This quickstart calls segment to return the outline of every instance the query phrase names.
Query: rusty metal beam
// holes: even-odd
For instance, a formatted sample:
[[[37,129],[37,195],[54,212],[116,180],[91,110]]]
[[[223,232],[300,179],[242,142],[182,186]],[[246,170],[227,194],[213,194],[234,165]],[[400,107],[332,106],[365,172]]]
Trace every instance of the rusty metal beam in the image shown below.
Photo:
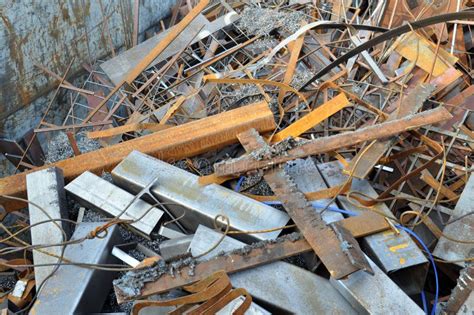
[[[296,234],[290,234],[270,242],[262,243],[256,243],[263,246],[253,245],[248,246],[241,250],[237,250],[235,253],[231,252],[206,261],[196,263],[194,266],[185,266],[171,274],[167,273],[161,275],[154,281],[146,282],[141,290],[140,294],[132,296],[123,291],[130,287],[134,287],[129,283],[130,277],[127,279],[119,279],[114,282],[115,293],[117,294],[117,302],[122,303],[140,297],[144,297],[161,293],[190,284],[219,270],[222,270],[229,274],[235,273],[241,271],[307,252],[313,250],[308,242],[303,238]],[[361,237],[375,232],[380,230],[379,220],[372,220],[374,217],[364,217],[360,216],[360,222],[356,223],[358,227],[353,230],[348,226],[348,231],[356,237]],[[131,276],[140,279],[147,278],[147,274],[153,274],[153,270],[143,270],[145,277],[142,277],[139,273]]]
[[[129,283],[130,276],[122,283],[123,279],[120,279],[114,283],[118,303],[122,303],[129,300],[161,293],[192,283],[219,270],[223,270],[229,274],[237,272],[307,252],[313,250],[308,242],[296,234],[291,234],[272,241],[264,241],[267,243],[257,243],[264,246],[252,245],[236,252],[217,257],[203,262],[199,262],[194,266],[189,267],[185,266],[180,269],[175,271],[173,275],[166,273],[161,275],[154,281],[146,282],[141,290],[139,296],[130,296],[122,290],[135,286]],[[384,228],[389,229],[388,224],[373,216],[368,217],[362,216],[352,217],[352,223],[344,226],[356,239],[379,231]],[[131,276],[140,279],[147,278],[146,274],[154,274],[153,270],[144,270],[144,278],[139,274]]]
[[[443,106],[417,114],[371,126],[354,131],[317,139],[300,145],[288,151],[283,154],[270,159],[265,159],[259,160],[250,155],[240,158],[216,164],[214,166],[215,171],[218,176],[223,176],[243,173],[254,170],[268,167],[295,159],[302,158],[312,155],[325,153],[365,142],[397,135],[403,132],[416,129],[425,125],[434,124],[451,118],[452,116]]]
[[[272,131],[275,127],[273,115],[266,102],[261,102],[246,106],[206,118],[157,132],[152,134],[104,148],[52,164],[46,167],[56,166],[63,170],[66,181],[70,181],[84,172],[89,171],[98,174],[104,171],[109,171],[126,157],[130,153],[135,150],[151,155],[163,160],[175,160],[196,155],[205,152],[236,142],[236,135],[251,128],[255,128],[261,132]],[[0,179],[0,195],[6,195],[22,197],[26,197],[26,190],[25,177],[28,172],[22,173]],[[7,210],[11,211],[24,207],[23,203],[0,199]]]
[[[350,274],[362,269],[372,273],[372,270],[365,259],[363,254],[352,234],[345,229],[342,225],[336,224],[326,225],[320,214],[315,211],[303,194],[288,175],[283,168],[277,168],[269,171],[264,175],[265,180],[269,185],[277,197],[281,200],[284,207],[315,252],[335,279],[339,279],[347,276]],[[251,152],[252,150],[269,148],[264,139],[260,136],[256,130],[252,129],[237,136],[247,152]],[[350,244],[350,246],[343,246],[343,244]]]
[[[156,281],[150,282],[146,282],[141,290],[140,297],[144,297],[169,291],[169,290],[193,283],[217,271],[222,270],[227,273],[232,273],[269,263],[289,257],[311,250],[309,244],[303,239],[294,240],[290,237],[273,243],[269,243],[260,248],[254,248],[250,247],[248,253],[246,248],[242,251],[246,254],[240,252],[227,254],[224,256],[220,256],[205,262],[198,263],[193,267],[185,266],[173,275],[167,273],[160,276]],[[137,298],[137,296],[129,296],[121,289],[121,285],[115,281],[114,286],[118,303],[122,303],[128,300]],[[125,282],[124,287],[128,286]]]

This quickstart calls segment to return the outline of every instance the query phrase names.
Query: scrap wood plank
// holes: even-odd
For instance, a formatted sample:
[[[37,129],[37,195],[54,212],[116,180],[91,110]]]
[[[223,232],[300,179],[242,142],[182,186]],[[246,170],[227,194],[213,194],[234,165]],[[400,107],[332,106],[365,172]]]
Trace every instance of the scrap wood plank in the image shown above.
[[[206,118],[181,125],[138,138],[104,148],[52,164],[47,167],[56,166],[62,169],[66,180],[70,181],[84,172],[89,171],[98,174],[105,170],[110,170],[134,150],[155,156],[163,160],[178,159],[203,153],[233,143],[237,140],[236,135],[250,128],[255,128],[261,132],[274,130],[275,126],[273,115],[266,102],[261,102],[245,106]],[[25,178],[28,171],[0,179],[0,195],[8,195],[26,197],[26,189]],[[9,212],[24,207],[24,203],[1,199],[2,203]]]
[[[341,93],[327,102],[321,105],[286,128],[275,134],[273,138],[272,137],[272,142],[276,142],[281,141],[290,136],[293,137],[297,137],[308,130],[312,128],[326,119],[337,112],[351,104],[344,93]]]
[[[345,168],[344,173],[349,174],[357,178],[365,178],[386,152],[392,143],[391,139],[383,141],[378,141],[366,150],[362,149],[359,152],[349,163],[348,167]],[[402,118],[419,111],[426,100],[434,91],[435,87],[430,84],[426,85],[419,85],[409,92],[407,96],[403,98],[402,102],[398,102],[398,98],[396,101],[400,104],[398,110],[393,111],[389,116],[387,120],[388,121],[394,120],[398,118]]]
[[[264,159],[260,160],[256,159],[250,154],[240,158],[222,162],[214,165],[215,173],[219,176],[223,176],[235,174],[241,174],[246,172],[279,164],[298,158],[303,158],[312,155],[325,153],[337,150],[341,148],[359,144],[363,142],[394,136],[403,132],[416,129],[422,126],[437,123],[451,118],[453,116],[442,106],[435,109],[426,111],[415,115],[411,115],[404,118],[394,120],[371,126],[354,131],[317,139],[302,144],[285,152],[285,154],[268,159]]]
[[[285,170],[281,168],[276,168],[266,172],[264,176],[265,180],[282,203],[284,207],[314,251],[329,271],[332,277],[339,279],[347,276],[361,269],[372,273],[372,270],[354,237],[342,226],[338,224],[326,225],[322,218],[320,213],[316,212],[305,197],[303,193],[299,190]],[[269,147],[254,128],[237,136],[247,152],[260,149],[268,149]],[[341,243],[351,244],[345,247]]]

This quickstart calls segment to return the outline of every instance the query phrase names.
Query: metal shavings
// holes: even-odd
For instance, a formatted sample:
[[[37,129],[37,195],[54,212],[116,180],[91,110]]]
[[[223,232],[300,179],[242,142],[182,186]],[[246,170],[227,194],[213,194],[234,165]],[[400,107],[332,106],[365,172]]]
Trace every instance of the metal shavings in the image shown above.
[[[48,149],[45,155],[45,164],[49,164],[72,157],[74,153],[66,134],[63,132],[59,132],[53,139],[49,141],[48,145]],[[95,140],[89,139],[84,132],[79,132],[81,133],[76,134],[77,145],[81,153],[85,153],[97,150],[101,148],[101,146],[99,142]]]
[[[262,96],[261,92],[257,86],[252,84],[245,84],[239,86],[240,88],[231,93],[225,96],[229,97],[228,98],[222,107],[224,110],[228,110],[243,106],[263,100],[263,96]]]
[[[53,139],[49,141],[48,146],[48,150],[45,155],[45,164],[50,164],[70,157],[74,155],[73,150],[65,133],[59,132]]]
[[[154,235],[154,239],[152,240],[148,240],[124,227],[120,226],[119,227],[119,232],[125,243],[129,243],[134,242],[142,244],[145,247],[159,254],[160,252],[159,245],[166,239],[163,237],[158,235]]]
[[[112,176],[110,172],[104,172],[101,174],[101,178],[111,183],[113,183],[113,181]]]
[[[132,249],[128,251],[127,254],[136,259],[139,261],[141,261],[145,259],[146,257],[146,255],[140,251],[136,249]]]
[[[247,46],[245,49],[249,51],[255,55],[258,55],[262,53],[267,50],[271,49],[277,45],[278,41],[274,38],[271,36],[267,36],[267,37],[256,40],[255,42]]]
[[[314,76],[316,72],[305,69],[303,70],[296,71],[290,84],[292,87],[298,90],[302,87]]]
[[[239,27],[241,28],[250,35],[259,35],[261,36],[270,34],[273,30],[278,28],[282,30],[283,32],[292,34],[298,30],[301,26],[301,22],[304,18],[304,15],[300,11],[284,12],[266,8],[251,7],[247,7],[242,11],[240,20],[238,22]]]
[[[0,275],[0,288],[4,291],[2,292],[7,292],[11,290],[15,287],[17,280],[16,281],[16,276],[13,274],[10,274],[6,275]]]

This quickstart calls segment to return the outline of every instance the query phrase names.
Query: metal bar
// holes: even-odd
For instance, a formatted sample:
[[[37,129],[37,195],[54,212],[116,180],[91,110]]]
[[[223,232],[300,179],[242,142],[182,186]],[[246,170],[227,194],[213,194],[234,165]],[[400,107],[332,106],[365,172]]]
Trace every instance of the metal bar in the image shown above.
[[[166,292],[172,289],[193,283],[219,270],[222,270],[227,273],[232,273],[266,264],[292,256],[311,250],[309,244],[303,239],[296,240],[292,237],[288,237],[276,242],[268,242],[262,247],[251,248],[243,254],[239,253],[220,256],[208,261],[198,263],[193,266],[187,266],[178,269],[174,276],[167,273],[161,274],[157,280],[149,282],[145,282],[139,296],[142,297]],[[132,274],[128,274],[126,277],[114,282],[115,291],[118,303],[122,303],[130,299],[138,298],[130,295],[135,290],[130,290],[130,277],[136,277]],[[135,276],[140,278],[140,272]]]
[[[139,191],[155,177],[157,182],[150,190],[155,197],[168,204],[167,208],[177,217],[181,216],[184,211],[185,215],[180,221],[187,229],[194,231],[199,223],[207,225],[212,227],[216,215],[225,214],[230,220],[231,229],[245,231],[259,229],[269,229],[285,225],[289,220],[288,214],[263,204],[224,187],[214,184],[202,187],[198,182],[198,176],[136,151],[134,151],[117,166],[112,172],[112,177],[117,185],[135,193]],[[243,233],[242,238],[249,241],[274,239],[279,235],[280,231],[256,234],[249,236]]]
[[[107,125],[114,123],[110,120],[106,120],[108,121],[98,122],[94,122],[81,124],[77,124],[61,126],[57,126],[46,128],[40,128],[34,129],[34,132],[37,133],[53,131],[57,131],[71,129],[77,129],[91,127]]]
[[[126,208],[126,212],[120,216],[121,219],[132,220],[141,219],[130,225],[149,239],[153,230],[159,222],[164,213],[157,208],[140,199],[135,200],[135,196],[105,180],[89,172],[85,172],[71,182],[65,187],[66,191],[70,194],[83,206],[89,208],[105,213],[109,216],[114,217],[119,216]]]
[[[374,263],[367,257],[367,258],[374,272],[373,276],[361,271],[351,274],[348,278],[341,280],[330,279],[330,281],[337,290],[349,301],[359,314],[417,314],[421,315],[424,314],[423,310],[414,302]]]
[[[304,195],[293,182],[290,176],[288,176],[284,169],[276,168],[267,172],[264,176],[265,181],[267,182],[275,194],[281,201],[284,207],[292,219],[296,224],[319,258],[327,268],[332,277],[339,279],[361,269],[365,270],[370,273],[371,271],[364,259],[360,259],[363,254],[354,238],[343,226],[332,224],[329,227],[322,219],[321,214],[315,211]],[[264,150],[269,150],[269,146],[265,142],[263,138],[253,129],[238,135],[239,140],[247,152],[257,149]],[[350,246],[344,246],[341,244],[350,244]]]
[[[64,180],[61,169],[52,167],[28,174],[26,182],[27,182],[28,199],[33,203],[29,203],[29,216],[31,225],[47,220],[68,218],[68,214],[64,188]],[[61,243],[67,240],[69,228],[64,222],[57,221],[36,225],[31,228],[31,235],[32,245],[44,245]],[[34,268],[35,270],[35,277],[37,286],[41,285],[53,270],[55,266],[38,266]],[[57,263],[58,258],[40,252],[35,250],[33,253],[33,260],[35,264],[52,264]],[[59,246],[44,248],[42,250],[55,255],[60,256],[63,249]]]
[[[442,236],[439,240],[433,252],[433,255],[446,260],[460,260],[472,257],[472,244],[461,243],[450,240]],[[451,238],[461,240],[474,240],[474,223],[471,216],[469,215],[446,226],[442,232]],[[472,211],[474,203],[474,176],[471,175],[463,190],[459,199],[452,213],[451,218],[457,218],[468,214]],[[462,267],[467,267],[468,262],[459,261],[455,263]]]
[[[391,278],[396,283],[408,294],[415,294],[420,293],[424,285],[427,273],[427,259],[416,244],[405,231],[401,231],[398,236],[392,230],[366,236],[362,241],[363,246],[367,253]],[[342,173],[342,167],[339,162],[336,161],[317,165],[329,188],[343,184],[349,178]],[[379,196],[366,180],[353,179],[352,182],[351,190],[361,192],[373,198],[377,198]],[[344,208],[360,214],[367,213],[367,210],[351,203],[343,195],[336,198]],[[382,202],[373,206],[374,209],[390,217],[393,215],[388,207]]]
[[[181,125],[148,135],[104,148],[52,164],[63,170],[66,181],[71,180],[86,171],[90,171],[98,174],[110,170],[134,150],[138,150],[144,153],[153,155],[165,160],[174,160],[192,156],[236,142],[236,134],[251,128],[255,128],[261,132],[272,131],[275,127],[273,115],[266,102],[261,102]],[[27,171],[16,175],[0,179],[0,195],[26,196],[26,185],[25,180]],[[24,207],[24,203],[7,200],[2,200],[4,207],[10,211]]]
[[[234,286],[246,288],[249,293],[264,306],[270,310],[300,314],[326,314],[330,313],[349,314],[355,314],[355,311],[343,297],[330,285],[329,281],[315,274],[286,262],[278,261],[269,264],[238,272],[229,276]],[[191,242],[189,249],[193,256],[200,255],[209,249],[210,244],[216,244],[223,235],[200,224]],[[197,260],[203,261],[213,258],[222,252],[227,252],[244,247],[244,243],[230,237],[226,236],[216,249],[210,253]]]
[[[386,84],[389,82],[380,68],[367,51],[368,50],[365,50],[361,52],[362,56],[366,61],[369,66],[381,82],[382,84]],[[353,43],[357,46],[361,46],[362,42],[357,36],[351,36],[350,38]]]
[[[52,278],[45,284],[31,310],[31,314],[49,314],[53,315],[86,314],[101,311],[104,302],[110,292],[112,280],[117,276],[116,272],[107,271],[71,265],[66,265],[60,267]],[[105,264],[118,263],[119,261],[110,254],[114,245],[122,243],[121,235],[117,225],[108,228],[108,232],[104,238],[96,238],[77,244],[67,246],[65,252],[65,258],[71,261],[93,264]],[[75,240],[83,238],[91,231],[98,227],[103,225],[103,223],[82,223],[77,226],[71,239]]]
[[[180,258],[178,257],[183,257],[187,254],[189,246],[194,236],[192,235],[187,235],[185,236],[164,241],[159,245],[161,257],[166,261],[170,261]]]
[[[416,129],[422,126],[436,123],[451,118],[451,114],[443,107],[438,108],[400,119],[385,122],[375,125],[359,129],[353,132],[349,132],[328,137],[319,138],[300,145],[286,152],[286,154],[269,159],[256,160],[251,154],[241,158],[216,164],[214,167],[217,175],[223,176],[242,173],[286,162],[298,158],[303,158],[312,155],[325,153],[364,142],[397,135],[403,132]]]

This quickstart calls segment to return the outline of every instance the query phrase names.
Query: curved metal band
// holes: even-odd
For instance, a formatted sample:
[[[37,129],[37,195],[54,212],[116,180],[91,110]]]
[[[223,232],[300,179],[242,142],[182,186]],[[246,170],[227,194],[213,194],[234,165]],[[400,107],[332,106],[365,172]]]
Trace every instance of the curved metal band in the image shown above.
[[[305,91],[307,86],[329,72],[330,70],[360,53],[376,45],[393,38],[401,35],[410,31],[433,25],[434,24],[446,22],[454,20],[462,20],[474,18],[474,9],[470,9],[464,11],[439,15],[416,21],[398,27],[388,31],[356,47],[345,54],[338,58],[315,74],[304,86],[300,88],[300,91]]]

